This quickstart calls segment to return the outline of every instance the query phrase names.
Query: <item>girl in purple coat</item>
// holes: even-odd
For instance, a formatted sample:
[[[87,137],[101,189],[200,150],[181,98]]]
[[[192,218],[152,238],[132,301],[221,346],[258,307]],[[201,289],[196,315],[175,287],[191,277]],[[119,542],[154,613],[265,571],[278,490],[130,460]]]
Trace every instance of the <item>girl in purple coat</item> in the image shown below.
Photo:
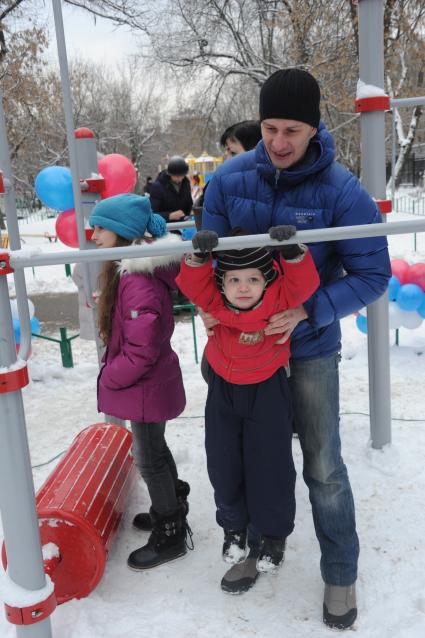
[[[175,462],[165,439],[166,421],[177,417],[185,408],[185,395],[178,358],[169,343],[174,329],[171,292],[176,287],[174,279],[178,271],[179,257],[162,256],[124,259],[120,262],[106,262],[99,277],[100,293],[98,304],[99,333],[106,346],[103,364],[98,379],[98,411],[132,422],[134,459],[147,485],[152,503],[149,513],[137,514],[132,523],[139,529],[152,530],[148,543],[130,554],[128,564],[132,569],[142,570],[156,566],[185,554],[189,485],[179,479]],[[165,219],[153,213],[148,198],[132,194],[123,194],[104,199],[94,207],[88,223],[94,228],[93,239],[99,248],[108,248],[152,241],[167,243],[181,240],[167,233]]]

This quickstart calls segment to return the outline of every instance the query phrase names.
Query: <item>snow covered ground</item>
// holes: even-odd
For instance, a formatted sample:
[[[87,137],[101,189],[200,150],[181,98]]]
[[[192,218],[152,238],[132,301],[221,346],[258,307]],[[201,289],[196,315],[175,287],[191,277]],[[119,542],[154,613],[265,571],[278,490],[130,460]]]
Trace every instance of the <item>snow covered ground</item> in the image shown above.
[[[322,586],[319,569],[319,550],[316,542],[307,491],[302,479],[302,459],[297,439],[292,444],[298,473],[296,529],[288,541],[286,561],[277,576],[261,576],[252,590],[239,598],[224,594],[218,586],[227,566],[221,561],[221,530],[216,526],[213,497],[206,471],[204,448],[203,407],[207,390],[194,359],[190,323],[177,322],[173,344],[180,357],[188,399],[185,413],[168,425],[168,439],[177,461],[181,476],[191,484],[189,521],[194,533],[195,550],[182,559],[143,573],[132,572],[125,564],[128,553],[145,542],[148,536],[131,528],[133,514],[150,506],[146,488],[141,481],[135,490],[107,564],[102,582],[87,598],[60,605],[51,617],[54,638],[133,638],[137,636],[187,638],[232,638],[236,637],[277,638],[318,638],[335,635],[321,624]],[[393,444],[379,452],[369,446],[367,339],[355,326],[354,316],[343,320],[343,345],[341,369],[341,430],[344,458],[347,463],[356,502],[358,529],[361,545],[358,588],[359,617],[353,629],[362,638],[423,638],[425,631],[425,514],[423,504],[425,473],[422,454],[425,447],[425,324],[415,331],[400,330],[400,347],[391,346]],[[96,353],[92,343],[78,339],[73,342],[74,369],[63,369],[56,345],[36,339],[29,367],[32,383],[23,391],[32,464],[39,465],[66,449],[80,430],[99,419],[96,409]],[[63,265],[26,270],[29,293],[75,290],[73,283],[66,279]],[[425,234],[417,237],[417,253],[413,251],[413,237],[407,235],[390,237],[391,257],[425,262]],[[34,482],[38,489],[55,465],[55,461],[34,470]],[[5,638],[15,637],[15,630],[0,613],[0,635]],[[40,242],[44,250],[65,250],[61,244],[49,244],[44,238],[27,240]],[[203,327],[197,319],[198,343],[200,350],[205,342]],[[39,223],[39,232],[53,229],[53,220]],[[25,233],[38,232],[25,223]]]

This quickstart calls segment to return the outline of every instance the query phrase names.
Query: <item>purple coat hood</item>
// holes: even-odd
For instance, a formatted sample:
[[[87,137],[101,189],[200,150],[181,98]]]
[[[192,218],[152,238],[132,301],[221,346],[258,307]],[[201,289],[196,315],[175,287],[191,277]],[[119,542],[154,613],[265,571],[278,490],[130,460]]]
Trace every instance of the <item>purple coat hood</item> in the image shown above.
[[[185,408],[185,396],[181,372],[177,355],[171,348],[170,341],[174,328],[171,292],[176,287],[175,280],[179,267],[180,257],[160,256],[156,257],[126,259],[121,262],[121,275],[112,320],[112,332],[103,360],[104,364],[98,378],[98,410],[121,419],[144,422],[157,422],[177,417]],[[181,241],[177,236],[168,234],[156,242]]]

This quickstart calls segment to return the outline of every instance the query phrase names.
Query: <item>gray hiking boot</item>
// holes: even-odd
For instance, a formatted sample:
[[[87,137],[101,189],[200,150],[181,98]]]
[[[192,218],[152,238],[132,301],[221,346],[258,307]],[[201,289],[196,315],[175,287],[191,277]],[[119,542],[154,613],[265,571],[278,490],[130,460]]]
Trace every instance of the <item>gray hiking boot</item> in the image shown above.
[[[346,629],[352,626],[356,619],[357,615],[356,592],[355,582],[352,586],[337,586],[325,584],[324,600],[323,607],[323,622],[329,627],[337,629]]]
[[[251,549],[247,557],[243,562],[233,565],[225,574],[221,581],[221,588],[224,592],[235,595],[241,594],[249,590],[255,583],[259,575],[256,565],[258,554],[258,549]]]

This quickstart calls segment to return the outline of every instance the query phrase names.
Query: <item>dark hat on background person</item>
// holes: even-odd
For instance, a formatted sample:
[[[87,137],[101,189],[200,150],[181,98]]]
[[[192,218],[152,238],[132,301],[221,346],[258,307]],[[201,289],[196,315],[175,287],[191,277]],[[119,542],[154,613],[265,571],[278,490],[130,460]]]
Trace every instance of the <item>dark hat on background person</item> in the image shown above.
[[[189,166],[183,157],[177,155],[172,157],[171,157],[168,163],[167,168],[167,174],[174,176],[181,176],[187,174],[189,170]]]
[[[309,72],[296,68],[277,70],[265,81],[261,88],[259,102],[260,120],[271,119],[289,119],[304,122],[318,129],[320,121],[320,89],[316,80]]]
[[[278,274],[273,265],[274,261],[271,253],[265,247],[250,247],[245,249],[215,252],[214,255],[216,259],[215,275],[218,288],[221,292],[223,290],[224,276],[227,271],[243,269],[260,269],[266,281],[265,289],[274,281]],[[243,236],[249,234],[238,227],[233,229],[230,236]]]
[[[95,205],[89,218],[88,222],[91,227],[98,226],[109,230],[126,239],[131,240],[144,236],[146,231],[150,233],[153,237],[159,237],[167,233],[167,228],[166,223],[163,217],[153,212],[150,203],[149,198],[130,193],[113,196],[104,199]]]

